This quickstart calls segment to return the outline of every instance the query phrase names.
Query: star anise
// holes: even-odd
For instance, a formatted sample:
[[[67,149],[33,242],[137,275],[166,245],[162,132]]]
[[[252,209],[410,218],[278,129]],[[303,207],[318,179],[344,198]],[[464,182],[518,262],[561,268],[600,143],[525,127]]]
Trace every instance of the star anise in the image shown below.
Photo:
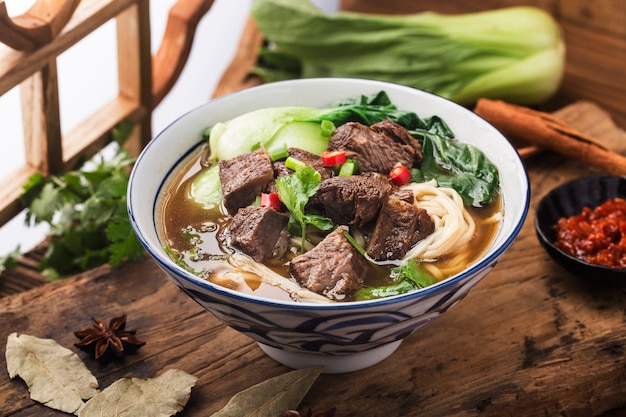
[[[75,346],[89,353],[93,353],[96,359],[102,358],[109,352],[113,353],[116,357],[120,357],[126,352],[134,352],[146,343],[135,337],[136,330],[125,330],[126,320],[126,313],[124,315],[111,319],[108,326],[103,321],[92,318],[93,327],[84,329],[74,332],[75,336],[81,340],[75,344]]]

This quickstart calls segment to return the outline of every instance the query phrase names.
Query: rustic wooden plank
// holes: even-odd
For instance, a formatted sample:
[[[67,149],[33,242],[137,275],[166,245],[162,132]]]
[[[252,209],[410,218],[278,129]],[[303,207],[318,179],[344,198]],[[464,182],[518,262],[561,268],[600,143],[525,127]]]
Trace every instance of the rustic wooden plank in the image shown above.
[[[126,145],[136,156],[152,138],[152,119],[150,115],[153,107],[152,100],[152,69],[151,64],[152,58],[151,51],[149,1],[144,0],[132,5],[122,12],[116,18],[117,35],[118,87],[119,96],[136,103],[136,108],[142,108],[145,116],[135,120],[135,127]]]
[[[217,97],[243,89],[261,84],[262,80],[257,76],[250,74],[250,69],[256,64],[258,51],[263,42],[263,37],[257,26],[255,21],[250,17],[245,25],[236,54],[230,64],[224,72],[212,96]]]
[[[46,175],[51,172],[59,172],[62,166],[62,141],[59,104],[57,67],[56,60],[52,59],[42,69],[30,77],[20,85],[21,101],[24,137],[25,159],[28,165]]]
[[[22,292],[46,284],[47,282],[38,268],[47,248],[46,244],[42,243],[27,253],[19,257],[16,266],[0,274],[0,298]]]
[[[30,76],[38,71],[48,62],[78,42],[104,23],[112,19],[122,11],[139,0],[93,0],[81,2],[66,26],[53,41],[31,53],[26,53],[11,49],[4,45],[0,44],[0,95],[4,94],[14,86],[19,84]]]
[[[32,175],[38,172],[35,168],[24,165],[9,173],[3,180],[3,187],[0,188],[0,224],[5,224],[17,215],[23,208],[19,200],[19,198],[23,191],[23,184],[25,184]]]
[[[624,64],[626,60],[626,37],[617,37],[566,23],[561,23],[564,29],[567,48],[567,63],[562,86],[555,96],[548,105],[552,110],[562,107],[566,104],[578,100],[589,100],[595,102],[610,113],[620,127],[626,126],[626,85],[623,81],[625,75]],[[622,8],[626,8],[626,3],[622,3]]]
[[[19,50],[32,50],[48,42],[60,32],[74,12],[80,0],[63,1],[59,0],[55,1],[35,2],[24,14],[11,18],[8,15],[4,1],[0,5],[0,41],[5,44]]]
[[[265,375],[249,375],[249,381],[261,381],[267,375],[277,374],[285,370],[267,358],[245,337],[225,327],[174,287],[150,259],[146,258],[142,262],[126,265],[118,271],[105,267],[74,278],[49,284],[18,295],[0,300],[0,340],[6,340],[6,336],[13,331],[21,333],[39,333],[41,337],[53,337],[61,344],[70,347],[77,341],[71,331],[90,325],[90,317],[110,318],[123,312],[128,314],[127,328],[138,330],[137,336],[148,342],[137,354],[127,356],[123,361],[99,365],[80,352],[103,388],[121,377],[151,377],[173,367],[192,373],[206,381],[207,390],[196,394],[189,405],[190,415],[203,415],[202,410],[216,410],[227,398],[229,392],[237,391],[240,382],[231,377],[253,363],[264,361],[258,369],[267,371]],[[0,363],[0,397],[3,404],[3,415],[64,415],[32,402],[23,383],[18,380],[8,381],[3,354]],[[155,311],[167,311],[168,314],[151,314]],[[58,300],[51,304],[47,300]]]
[[[200,20],[213,4],[213,0],[180,0],[169,11],[164,35],[158,50],[153,58],[153,87],[152,91],[153,101],[153,106],[157,105],[165,96],[173,86],[182,71],[190,53],[196,28]]]
[[[626,35],[626,9],[622,0],[606,0],[590,2],[586,0],[561,0],[557,2],[559,13],[563,20],[569,20],[578,25],[605,34],[623,39]]]

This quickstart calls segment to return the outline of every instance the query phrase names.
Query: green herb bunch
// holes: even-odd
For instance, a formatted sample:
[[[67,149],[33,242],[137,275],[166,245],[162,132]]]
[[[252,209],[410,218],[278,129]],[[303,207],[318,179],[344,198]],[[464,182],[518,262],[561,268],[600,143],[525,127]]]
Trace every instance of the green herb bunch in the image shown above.
[[[58,176],[45,177],[40,174],[33,175],[25,186],[21,199],[26,209],[26,223],[30,225],[49,224],[48,241],[48,249],[39,266],[46,279],[56,279],[94,268],[104,264],[118,265],[125,259],[134,260],[139,258],[144,252],[130,224],[127,212],[126,196],[130,173],[135,160],[121,145],[129,137],[132,127],[131,123],[123,122],[111,131],[118,148],[116,154],[107,160],[103,155],[78,169]]]

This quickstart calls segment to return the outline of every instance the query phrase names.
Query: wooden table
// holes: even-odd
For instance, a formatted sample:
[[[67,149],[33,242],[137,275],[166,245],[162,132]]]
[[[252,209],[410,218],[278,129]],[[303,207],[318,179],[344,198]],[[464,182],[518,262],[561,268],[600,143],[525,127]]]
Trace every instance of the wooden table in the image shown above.
[[[320,376],[303,402],[301,410],[337,407],[337,416],[569,416],[617,416],[626,414],[626,329],[624,325],[626,288],[574,277],[556,265],[540,247],[533,228],[534,206],[550,188],[571,178],[600,173],[548,152],[526,161],[532,185],[531,210],[520,234],[494,270],[459,304],[422,331],[407,338],[393,355],[375,367],[347,374]],[[154,377],[171,368],[181,369],[199,377],[190,400],[181,416],[207,416],[223,407],[232,396],[244,388],[289,370],[265,356],[253,341],[223,325],[174,287],[150,258],[114,269],[106,266],[84,274],[0,299],[0,341],[13,331],[53,339],[79,353],[104,388],[120,377]],[[72,346],[76,340],[72,332],[90,325],[90,317],[109,319],[125,312],[128,316],[128,328],[138,330],[137,336],[148,343],[137,352],[117,362],[99,364]],[[558,116],[613,146],[624,146],[626,135],[612,120],[624,120],[625,114],[614,111],[622,105],[623,94],[610,106],[580,101],[557,112]],[[9,380],[4,355],[0,355],[0,416],[65,416],[30,400],[26,386],[20,379]]]

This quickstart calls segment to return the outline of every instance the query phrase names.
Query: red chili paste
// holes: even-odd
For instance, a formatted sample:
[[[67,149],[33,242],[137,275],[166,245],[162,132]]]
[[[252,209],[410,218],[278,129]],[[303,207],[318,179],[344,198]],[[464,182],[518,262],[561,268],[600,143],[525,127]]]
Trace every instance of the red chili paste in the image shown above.
[[[584,207],[581,213],[567,218],[561,218],[555,227],[557,234],[555,245],[566,253],[589,263],[618,268],[626,268],[626,200],[619,198],[610,199],[593,209],[589,207]]]

